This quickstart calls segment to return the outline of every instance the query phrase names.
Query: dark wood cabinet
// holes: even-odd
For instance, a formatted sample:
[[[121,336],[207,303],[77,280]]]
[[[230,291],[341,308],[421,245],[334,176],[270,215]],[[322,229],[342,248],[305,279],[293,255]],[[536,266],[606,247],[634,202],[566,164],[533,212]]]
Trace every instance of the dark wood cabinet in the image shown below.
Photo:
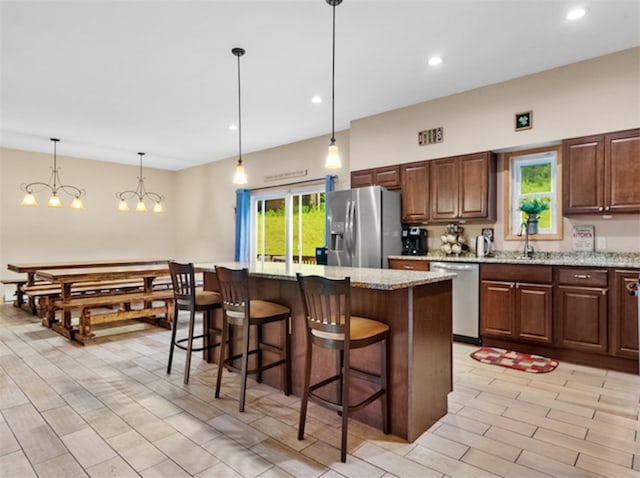
[[[525,342],[551,344],[553,339],[552,315],[553,309],[553,301],[552,268],[545,266],[483,265],[481,267],[480,302],[481,335]]]
[[[391,166],[355,171],[351,172],[351,188],[355,188],[376,185],[382,186],[388,189],[393,190],[400,188],[400,165],[395,165]]]
[[[402,221],[408,223],[417,223],[429,221],[429,161],[424,161],[417,163],[413,163],[401,165],[400,174],[402,188],[401,192],[402,196]]]
[[[482,280],[480,287],[480,311],[481,335],[488,335],[512,339],[515,335],[515,296],[513,288],[515,284],[511,282],[507,282],[486,280]]]
[[[640,129],[563,140],[563,205],[565,214],[606,213],[633,213],[640,212],[640,145]]]
[[[638,302],[637,298],[631,295],[627,287],[637,281],[640,274],[640,269],[632,270],[622,270],[614,269],[612,272],[612,284],[610,302],[610,317],[613,319],[609,321],[610,341],[610,352],[614,355],[638,360],[638,353],[639,349],[638,338]]]
[[[495,180],[496,164],[496,158],[494,154],[489,152],[484,152],[461,156],[432,160],[430,175],[430,221],[435,222],[447,222],[453,220],[466,219],[470,220],[477,219],[495,220],[496,202]]]
[[[638,280],[640,269],[597,268],[584,266],[565,266],[519,265],[482,263],[480,269],[480,317],[482,341],[483,345],[517,350],[597,367],[604,367],[634,374],[638,374],[638,310],[637,300],[626,288]]]
[[[566,349],[605,353],[607,349],[607,307],[608,279],[606,270],[596,270],[580,268],[557,268],[557,276],[555,321],[556,329],[556,345]]]

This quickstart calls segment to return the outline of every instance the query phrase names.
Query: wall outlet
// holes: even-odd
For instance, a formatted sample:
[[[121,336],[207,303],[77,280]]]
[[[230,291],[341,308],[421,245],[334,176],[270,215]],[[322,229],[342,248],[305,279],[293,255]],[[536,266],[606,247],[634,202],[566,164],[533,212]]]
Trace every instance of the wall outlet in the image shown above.
[[[596,250],[598,251],[602,251],[606,250],[606,237],[598,236],[596,238]]]

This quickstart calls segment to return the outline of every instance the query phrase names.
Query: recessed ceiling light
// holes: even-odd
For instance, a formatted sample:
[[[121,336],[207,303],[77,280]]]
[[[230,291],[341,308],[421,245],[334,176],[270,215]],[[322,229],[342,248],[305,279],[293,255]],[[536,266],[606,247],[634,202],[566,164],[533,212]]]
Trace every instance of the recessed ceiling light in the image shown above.
[[[442,57],[436,55],[429,58],[428,63],[429,65],[433,66],[440,65],[443,61]]]
[[[585,9],[581,7],[577,7],[570,10],[567,14],[565,18],[568,20],[576,20],[581,18],[585,16],[586,14],[586,9]]]
[[[229,130],[232,131],[237,131],[237,125],[233,124],[230,124],[228,127]]]
[[[322,103],[323,100],[322,99],[320,96],[313,96],[311,100],[311,102],[315,104],[319,104]]]

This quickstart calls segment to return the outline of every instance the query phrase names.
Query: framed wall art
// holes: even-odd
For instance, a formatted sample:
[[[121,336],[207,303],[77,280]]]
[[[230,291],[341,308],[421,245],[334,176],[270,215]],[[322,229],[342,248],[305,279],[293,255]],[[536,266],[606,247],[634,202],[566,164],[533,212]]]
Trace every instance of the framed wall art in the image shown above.
[[[522,112],[515,114],[515,131],[519,131],[531,129],[533,126],[533,111],[532,110],[528,111]]]

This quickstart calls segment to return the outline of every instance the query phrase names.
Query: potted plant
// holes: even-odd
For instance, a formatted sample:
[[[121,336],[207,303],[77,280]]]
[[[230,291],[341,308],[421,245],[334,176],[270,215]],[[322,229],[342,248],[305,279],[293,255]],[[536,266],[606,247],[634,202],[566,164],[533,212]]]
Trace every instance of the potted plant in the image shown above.
[[[532,199],[523,199],[520,203],[519,209],[527,215],[527,220],[526,222],[528,234],[538,234],[538,218],[540,213],[550,208],[549,199],[530,198]]]

